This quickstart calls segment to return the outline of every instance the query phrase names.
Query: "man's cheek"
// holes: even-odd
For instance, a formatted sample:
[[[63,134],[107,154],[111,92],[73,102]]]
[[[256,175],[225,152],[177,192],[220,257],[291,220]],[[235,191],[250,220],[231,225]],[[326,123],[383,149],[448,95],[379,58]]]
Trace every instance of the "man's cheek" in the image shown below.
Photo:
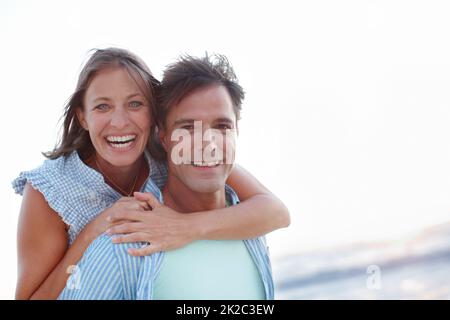
[[[227,139],[225,140],[224,151],[224,159],[226,164],[233,164],[234,162],[236,150],[236,143],[235,139]]]

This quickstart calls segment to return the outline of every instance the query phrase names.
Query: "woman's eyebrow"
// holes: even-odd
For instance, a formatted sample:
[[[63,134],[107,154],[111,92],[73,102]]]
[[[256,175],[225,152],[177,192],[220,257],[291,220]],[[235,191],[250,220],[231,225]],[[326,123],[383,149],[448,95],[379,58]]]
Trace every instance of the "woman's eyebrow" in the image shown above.
[[[98,97],[94,99],[93,102],[102,101],[109,101],[113,100],[107,97]],[[140,93],[133,93],[129,95],[125,98],[128,99],[129,99],[136,96],[142,96],[142,94]]]
[[[125,98],[128,99],[129,99],[136,96],[144,96],[140,93],[132,93],[134,94],[130,94],[130,95]]]
[[[112,100],[107,97],[98,97],[94,99],[93,102],[102,101],[108,101]]]

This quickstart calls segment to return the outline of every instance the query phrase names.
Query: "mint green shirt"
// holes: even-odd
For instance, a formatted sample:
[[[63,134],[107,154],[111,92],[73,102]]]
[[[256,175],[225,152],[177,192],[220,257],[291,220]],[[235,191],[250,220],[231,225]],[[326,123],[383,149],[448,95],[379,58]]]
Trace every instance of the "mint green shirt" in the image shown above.
[[[257,268],[243,241],[239,240],[201,240],[192,243],[182,248],[166,252],[158,275],[155,280],[154,291],[154,299],[159,300],[171,299],[178,300],[191,299],[210,300],[251,299],[266,299],[264,286]]]

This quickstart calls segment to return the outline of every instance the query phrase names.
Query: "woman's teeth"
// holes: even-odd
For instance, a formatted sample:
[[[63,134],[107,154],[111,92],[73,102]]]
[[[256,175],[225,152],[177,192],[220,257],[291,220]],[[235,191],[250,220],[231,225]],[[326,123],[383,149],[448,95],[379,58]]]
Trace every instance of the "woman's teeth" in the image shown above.
[[[136,135],[127,135],[125,136],[110,136],[106,137],[106,139],[112,147],[117,148],[125,148],[131,145],[134,140],[136,139]]]
[[[110,142],[122,142],[122,143],[130,141],[135,139],[136,137],[136,135],[128,135],[124,136],[108,136],[106,139]]]

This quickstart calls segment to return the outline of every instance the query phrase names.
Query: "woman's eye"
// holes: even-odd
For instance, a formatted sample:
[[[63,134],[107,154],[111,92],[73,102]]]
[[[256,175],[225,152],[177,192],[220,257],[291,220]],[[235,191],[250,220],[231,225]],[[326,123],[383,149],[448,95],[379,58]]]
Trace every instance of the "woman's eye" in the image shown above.
[[[193,130],[194,128],[194,126],[192,125],[185,125],[180,128],[188,130]]]
[[[110,107],[106,104],[100,104],[96,106],[95,109],[97,109],[101,111],[104,111],[108,109]]]
[[[142,102],[138,101],[134,101],[130,102],[130,107],[135,108],[140,107],[142,104]]]

